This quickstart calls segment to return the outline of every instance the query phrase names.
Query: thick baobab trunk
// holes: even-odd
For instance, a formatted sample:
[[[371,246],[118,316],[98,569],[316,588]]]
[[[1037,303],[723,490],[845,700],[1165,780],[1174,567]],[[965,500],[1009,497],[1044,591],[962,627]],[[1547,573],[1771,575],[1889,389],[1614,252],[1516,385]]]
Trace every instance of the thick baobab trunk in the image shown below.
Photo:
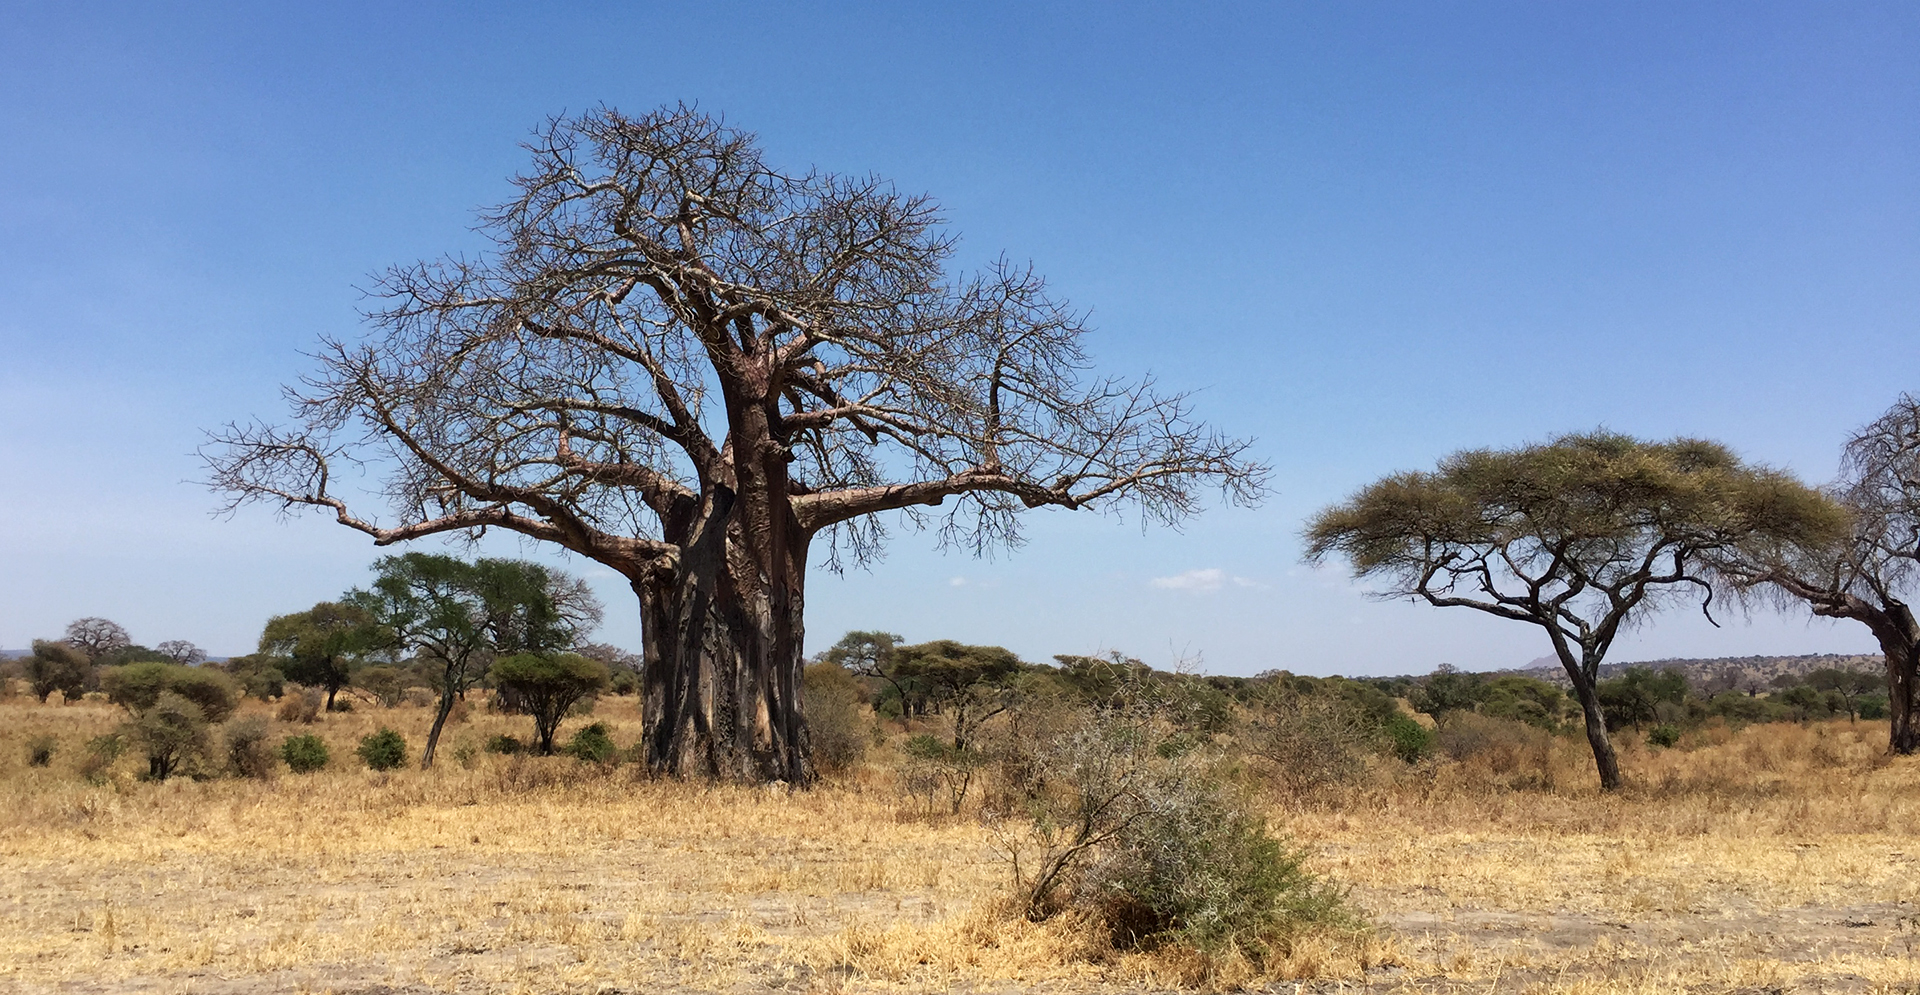
[[[1565,664],[1573,689],[1582,709],[1587,738],[1595,760],[1602,790],[1610,792],[1619,789],[1623,783],[1617,755],[1611,742],[1599,701],[1595,684],[1577,664]]]
[[[724,500],[694,541],[684,546],[677,568],[647,575],[635,584],[643,615],[643,696],[649,766],[662,774],[805,784],[812,778],[801,697],[805,541],[792,548],[753,548],[749,543],[769,539],[764,531],[743,528],[732,521]]]

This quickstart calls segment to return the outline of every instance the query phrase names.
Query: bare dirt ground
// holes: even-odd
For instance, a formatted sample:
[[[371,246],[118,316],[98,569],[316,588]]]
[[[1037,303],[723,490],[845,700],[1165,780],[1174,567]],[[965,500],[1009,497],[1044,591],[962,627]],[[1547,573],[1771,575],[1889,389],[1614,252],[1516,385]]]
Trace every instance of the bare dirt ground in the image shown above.
[[[70,767],[26,768],[23,730],[51,728],[71,743],[117,720],[106,707],[14,704],[0,704],[0,990],[27,993],[866,991],[1018,992],[1155,991],[1207,985],[1287,992],[1920,992],[1920,887],[1909,852],[1920,766],[1879,758],[1873,726],[1745,731],[1659,753],[1628,752],[1638,786],[1622,797],[1600,798],[1582,779],[1577,751],[1535,758],[1559,773],[1516,788],[1511,766],[1465,764],[1384,777],[1325,798],[1276,804],[1272,821],[1313,854],[1313,868],[1347,884],[1378,927],[1371,939],[1306,939],[1258,975],[1209,976],[1174,957],[1114,952],[1075,922],[1025,923],[997,911],[1006,875],[974,818],[928,819],[904,802],[880,759],[851,782],[800,794],[651,782],[552,762],[485,758],[424,773],[341,769],[265,782],[82,783]],[[337,758],[375,724],[413,721],[402,711],[323,722]],[[459,734],[471,739],[509,720],[483,717]]]

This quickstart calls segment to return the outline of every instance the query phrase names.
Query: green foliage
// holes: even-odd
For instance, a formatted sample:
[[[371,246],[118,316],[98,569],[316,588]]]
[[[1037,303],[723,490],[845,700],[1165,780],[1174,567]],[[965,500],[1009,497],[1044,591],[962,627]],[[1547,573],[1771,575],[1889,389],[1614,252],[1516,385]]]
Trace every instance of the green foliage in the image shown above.
[[[285,692],[285,675],[274,663],[272,658],[263,654],[256,653],[231,658],[221,665],[246,696],[265,702],[281,697]]]
[[[1887,718],[1889,711],[1889,700],[1885,694],[1864,695],[1857,700],[1856,707],[1860,718],[1872,720],[1878,720]]]
[[[1396,713],[1383,723],[1382,730],[1391,753],[1403,762],[1415,763],[1431,754],[1434,744],[1434,733],[1407,715]]]
[[[162,690],[150,705],[138,712],[127,728],[130,741],[144,753],[148,761],[147,779],[162,782],[204,759],[209,745],[208,724],[203,711],[197,703],[172,690]]]
[[[68,702],[79,698],[93,669],[90,659],[79,649],[67,643],[42,640],[33,640],[32,653],[24,662],[24,672],[33,693],[43,704],[54,691],[60,691]]]
[[[516,709],[532,716],[535,722],[535,748],[542,756],[554,753],[554,738],[561,720],[568,710],[606,687],[609,679],[605,664],[570,653],[544,654],[524,653],[507,657],[496,662],[489,671],[489,677],[497,688],[512,700]]]
[[[273,776],[276,770],[274,755],[267,745],[268,730],[266,722],[257,715],[229,722],[224,734],[224,760],[228,772],[239,777],[264,780]]]
[[[1673,747],[1680,741],[1681,735],[1679,728],[1671,724],[1660,724],[1651,729],[1647,737],[1647,742],[1649,746],[1661,748]]]
[[[617,762],[619,758],[619,749],[610,737],[608,728],[605,723],[595,722],[577,730],[562,749],[561,753],[582,761],[601,764]]]
[[[205,667],[191,667],[165,662],[149,661],[109,667],[103,672],[101,682],[109,700],[138,716],[153,708],[163,695],[172,693],[193,702],[207,722],[221,722],[231,715],[238,703],[236,691],[230,679],[221,670]]]
[[[803,678],[805,710],[812,760],[818,772],[829,775],[843,773],[858,764],[872,738],[872,725],[868,718],[868,694],[857,678],[840,664],[819,662],[804,667]]]
[[[282,758],[295,774],[304,774],[318,771],[329,765],[330,753],[326,743],[318,736],[309,734],[288,737],[283,741],[280,752]]]
[[[392,643],[392,637],[364,607],[348,603],[322,602],[307,611],[272,617],[264,628],[258,651],[272,658],[287,680],[327,690],[327,710],[335,710],[339,690],[350,683],[352,670],[368,655]]]
[[[409,686],[405,676],[399,668],[385,665],[363,667],[354,676],[356,686],[373,695],[382,707],[395,708],[401,703]]]
[[[378,731],[362,738],[355,752],[368,768],[377,771],[394,770],[407,763],[407,747],[404,739],[397,731],[382,726]]]
[[[46,767],[50,765],[58,745],[57,739],[49,735],[38,735],[29,740],[27,748],[27,761],[29,766],[38,767]]]
[[[1001,647],[966,645],[949,639],[893,648],[891,673],[924,688],[934,707],[951,719],[953,746],[965,750],[982,723],[1012,706],[1017,678],[1028,668],[1014,653]]]
[[[1609,729],[1616,729],[1631,725],[1635,728],[1661,721],[1661,704],[1677,705],[1684,702],[1688,693],[1688,684],[1684,674],[1673,668],[1657,672],[1645,667],[1629,667],[1620,677],[1598,682],[1595,689]]]
[[[522,754],[526,749],[526,745],[512,735],[499,734],[489,738],[484,745],[484,750],[490,753],[509,756]]]
[[[1462,672],[1449,664],[1443,664],[1413,689],[1409,699],[1415,709],[1437,719],[1450,710],[1473,711],[1486,695],[1486,681],[1481,675]]]

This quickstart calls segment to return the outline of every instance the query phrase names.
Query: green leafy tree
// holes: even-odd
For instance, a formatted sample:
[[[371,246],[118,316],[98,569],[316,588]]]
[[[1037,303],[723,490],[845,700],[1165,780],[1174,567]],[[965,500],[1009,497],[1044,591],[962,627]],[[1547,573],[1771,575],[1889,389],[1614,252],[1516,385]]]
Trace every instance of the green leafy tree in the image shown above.
[[[310,734],[286,737],[281,748],[281,757],[293,772],[299,774],[311,773],[326,768],[330,758],[330,752],[324,740],[317,736]]]
[[[941,640],[895,648],[892,655],[894,674],[924,684],[935,705],[951,721],[953,750],[968,750],[981,723],[1013,706],[1018,677],[1028,668],[1014,653],[1001,647],[965,645],[952,640]]]
[[[1456,710],[1473,711],[1487,695],[1486,681],[1481,675],[1461,672],[1450,664],[1442,664],[1413,691],[1410,700],[1415,708],[1437,718],[1446,712]]]
[[[24,671],[33,693],[43,704],[55,690],[62,692],[64,700],[70,702],[80,697],[93,669],[91,662],[84,652],[70,644],[43,640],[33,640],[32,653],[25,662]]]
[[[1616,730],[1629,724],[1636,730],[1661,720],[1661,704],[1680,706],[1687,698],[1688,686],[1684,673],[1670,668],[1656,672],[1647,667],[1630,667],[1618,677],[1598,682],[1596,689],[1609,730]]]
[[[908,727],[914,714],[924,714],[929,695],[925,684],[898,671],[895,665],[895,650],[903,641],[899,635],[878,631],[848,631],[836,644],[820,655],[820,661],[840,668],[852,675],[883,683],[888,691],[874,700],[874,708],[897,706],[903,730]]]
[[[260,652],[278,660],[278,668],[289,680],[327,690],[326,710],[335,711],[338,692],[351,682],[353,667],[393,641],[367,609],[353,604],[323,602],[306,611],[273,617],[266,625],[260,641]]]
[[[1859,718],[1859,703],[1863,697],[1870,695],[1884,687],[1884,679],[1863,671],[1834,668],[1822,668],[1808,674],[1805,681],[1808,685],[1824,692],[1838,695],[1850,721]]]
[[[871,177],[776,168],[750,135],[687,107],[669,107],[636,117],[605,108],[554,121],[530,144],[532,162],[512,200],[483,217],[492,253],[392,269],[373,292],[388,302],[366,343],[330,343],[294,395],[297,426],[230,426],[207,447],[212,481],[241,501],[316,508],[381,543],[498,529],[563,546],[626,577],[639,599],[646,664],[642,673],[648,764],[663,772],[805,783],[811,777],[801,702],[806,571],[813,560],[866,562],[888,534],[876,515],[944,506],[936,527],[948,542],[977,551],[1016,543],[1025,510],[1138,508],[1148,520],[1174,524],[1197,512],[1210,488],[1241,504],[1258,500],[1268,469],[1246,457],[1249,445],[1197,421],[1185,396],[1089,373],[1081,313],[1051,295],[1032,269],[1000,260],[973,275],[952,270],[953,243],[933,202]],[[351,496],[332,489],[356,459],[390,465],[395,519],[385,524],[353,510]]]
[[[206,755],[210,744],[208,720],[198,704],[172,691],[161,691],[150,706],[139,712],[127,728],[128,737],[146,756],[149,766],[147,777],[152,780],[163,781]]]
[[[572,653],[543,654],[522,653],[497,660],[490,669],[489,676],[495,687],[512,696],[518,710],[533,716],[535,724],[535,748],[542,756],[554,753],[554,737],[564,716],[574,705],[605,688],[610,680],[604,664]]]
[[[164,695],[171,693],[193,702],[205,720],[214,723],[223,722],[233,713],[238,703],[236,690],[228,676],[218,670],[151,661],[108,667],[100,680],[110,702],[120,705],[137,716],[153,708]]]
[[[484,558],[472,563],[443,555],[408,553],[376,561],[377,578],[368,590],[352,592],[346,600],[377,623],[396,651],[413,654],[430,668],[439,694],[438,708],[421,757],[422,768],[431,767],[443,729],[454,705],[497,656],[526,652],[551,653],[571,646],[600,622],[602,608],[584,584],[575,578],[526,561]]]
[[[1439,607],[1465,607],[1543,629],[1579,700],[1602,788],[1615,790],[1623,783],[1598,693],[1599,667],[1624,625],[1665,603],[1697,597],[1704,608],[1712,598],[1716,555],[1742,547],[1807,541],[1833,532],[1842,521],[1824,497],[1782,473],[1745,464],[1719,444],[1687,439],[1651,443],[1604,431],[1506,450],[1469,450],[1443,458],[1436,471],[1398,473],[1317,514],[1306,528],[1308,561],[1345,558],[1359,576],[1382,582],[1381,597],[1418,599]]]

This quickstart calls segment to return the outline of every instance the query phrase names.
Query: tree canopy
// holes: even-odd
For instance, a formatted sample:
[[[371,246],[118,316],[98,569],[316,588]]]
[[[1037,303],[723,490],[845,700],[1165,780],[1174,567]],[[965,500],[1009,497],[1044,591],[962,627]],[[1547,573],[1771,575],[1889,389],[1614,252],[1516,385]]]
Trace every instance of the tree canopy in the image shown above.
[[[1506,450],[1470,450],[1447,456],[1433,472],[1394,473],[1312,518],[1305,532],[1310,563],[1337,557],[1350,561],[1356,575],[1381,583],[1380,596],[1412,598],[1440,607],[1466,607],[1543,628],[1579,697],[1603,787],[1617,788],[1621,777],[1595,690],[1600,664],[1625,625],[1666,602],[1695,597],[1705,611],[1714,596],[1715,555],[1737,548],[1814,541],[1839,529],[1842,519],[1820,494],[1779,471],[1745,464],[1722,445],[1688,438],[1654,443],[1600,430]]]

